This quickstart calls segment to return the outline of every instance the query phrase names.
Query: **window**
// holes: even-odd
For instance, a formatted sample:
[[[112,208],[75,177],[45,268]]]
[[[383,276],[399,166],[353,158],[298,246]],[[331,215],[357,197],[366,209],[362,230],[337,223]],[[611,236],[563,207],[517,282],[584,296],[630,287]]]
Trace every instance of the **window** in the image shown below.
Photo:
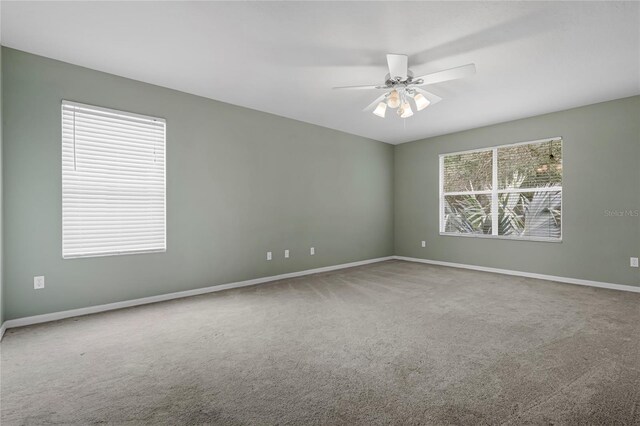
[[[62,244],[63,258],[71,258],[162,251],[166,250],[165,209],[165,120],[71,102],[62,101]]]
[[[464,152],[440,155],[440,234],[445,235],[456,235],[554,241],[561,241],[562,183],[562,139],[555,138],[546,140],[522,143]]]

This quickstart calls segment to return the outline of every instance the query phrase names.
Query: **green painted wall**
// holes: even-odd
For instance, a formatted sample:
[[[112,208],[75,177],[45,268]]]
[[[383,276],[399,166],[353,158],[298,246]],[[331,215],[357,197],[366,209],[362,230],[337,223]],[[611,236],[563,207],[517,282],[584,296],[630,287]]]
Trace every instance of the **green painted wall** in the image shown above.
[[[393,251],[393,146],[261,112],[254,111],[4,48],[3,53],[4,148],[5,258],[5,319],[10,319],[166,293],[391,255]],[[162,117],[167,120],[167,253],[66,260],[61,259],[61,167],[60,102],[64,99]],[[34,275],[45,275],[46,288],[37,291],[32,288]],[[264,258],[268,250],[274,251],[274,260],[268,263]],[[291,259],[283,259],[283,249],[291,249]],[[316,256],[308,256],[311,245],[316,248]]]
[[[607,216],[606,211],[640,210],[640,96],[627,98],[490,126],[399,145],[395,151],[395,251],[397,255],[468,264],[630,285],[640,285],[640,269],[630,267],[628,258],[640,256],[640,218],[631,216]],[[439,235],[438,201],[439,193],[438,154],[537,139],[563,136],[563,243],[493,240]],[[420,240],[426,240],[427,248],[421,248]]]
[[[3,159],[2,161],[3,143],[3,130],[2,122],[3,120],[2,109],[2,47],[0,44],[0,326],[4,320],[4,299],[3,294],[4,282],[3,278],[4,274],[3,261],[3,246],[4,242],[3,235],[3,194],[2,196],[3,184],[2,178],[3,172],[2,167]]]
[[[606,211],[640,210],[640,96],[633,97],[413,142],[395,146],[59,62],[2,47],[2,152],[4,244],[4,285],[0,287],[0,317],[10,319],[166,293],[397,254],[407,256],[640,286],[640,269],[629,267],[629,256],[640,256],[640,217],[606,215]],[[168,251],[164,253],[66,260],[61,259],[61,228],[60,101],[65,99],[167,118],[167,203]],[[438,154],[554,136],[564,137],[564,226],[562,243],[494,240],[441,236],[438,232]],[[46,289],[35,291],[32,285],[34,275],[46,276]],[[275,260],[266,262],[265,253],[273,250]],[[283,259],[283,249],[291,249],[291,259]],[[309,246],[316,246],[316,256],[308,256]],[[427,240],[427,248],[420,248],[420,240]]]

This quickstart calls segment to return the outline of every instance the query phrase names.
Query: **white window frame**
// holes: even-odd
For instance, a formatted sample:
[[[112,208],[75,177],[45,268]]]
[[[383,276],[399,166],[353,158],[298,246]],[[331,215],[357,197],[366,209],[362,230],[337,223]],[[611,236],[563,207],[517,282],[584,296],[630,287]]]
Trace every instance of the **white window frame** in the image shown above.
[[[519,241],[532,241],[562,243],[563,239],[564,222],[563,217],[565,207],[563,197],[564,193],[563,186],[544,187],[538,188],[499,189],[498,184],[497,149],[514,146],[548,142],[560,140],[563,147],[562,152],[563,164],[565,159],[564,145],[564,141],[562,137],[552,137],[543,139],[498,145],[475,149],[462,151],[451,152],[439,154],[439,234],[442,236],[451,236],[471,238],[500,239]],[[560,191],[561,201],[560,217],[561,225],[559,238],[538,237],[530,236],[520,236],[498,235],[498,227],[494,225],[498,222],[499,211],[493,207],[497,205],[499,193],[516,192],[535,192],[538,191]],[[492,190],[444,192],[444,159],[446,156],[488,151],[492,151],[493,160],[492,169]],[[492,195],[492,235],[486,234],[445,232],[445,196],[456,195]]]
[[[117,110],[63,99],[60,106],[61,138],[61,145],[63,137],[64,115],[63,110],[65,106],[72,106],[104,112],[110,114],[118,115],[156,122],[164,124],[164,132],[162,140],[164,147],[163,182],[163,191],[164,207],[163,214],[164,218],[163,229],[163,239],[164,243],[162,248],[152,249],[115,251],[102,252],[98,253],[65,255],[64,246],[64,210],[62,206],[62,202],[64,195],[61,189],[61,217],[62,221],[61,226],[62,235],[61,242],[61,252],[63,260],[74,259],[115,256],[156,253],[165,253],[167,249],[167,175],[166,171],[167,163],[167,139],[166,120],[162,118],[145,115],[121,110]],[[64,179],[62,169],[61,170],[61,186]],[[62,152],[61,157],[65,154]]]

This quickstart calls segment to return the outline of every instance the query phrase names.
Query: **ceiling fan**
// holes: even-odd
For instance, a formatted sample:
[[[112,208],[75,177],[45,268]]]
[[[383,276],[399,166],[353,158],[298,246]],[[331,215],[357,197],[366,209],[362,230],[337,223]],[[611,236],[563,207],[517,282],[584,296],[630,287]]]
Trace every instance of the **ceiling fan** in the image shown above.
[[[374,114],[384,119],[387,107],[394,109],[401,118],[409,118],[414,114],[408,99],[412,99],[418,112],[442,100],[442,98],[419,87],[466,77],[475,74],[476,69],[473,63],[421,76],[415,77],[408,67],[408,56],[403,54],[386,54],[389,71],[385,78],[384,84],[378,85],[350,86],[334,87],[334,89],[350,89],[354,90],[381,89],[387,91],[362,110],[369,111],[373,109]]]

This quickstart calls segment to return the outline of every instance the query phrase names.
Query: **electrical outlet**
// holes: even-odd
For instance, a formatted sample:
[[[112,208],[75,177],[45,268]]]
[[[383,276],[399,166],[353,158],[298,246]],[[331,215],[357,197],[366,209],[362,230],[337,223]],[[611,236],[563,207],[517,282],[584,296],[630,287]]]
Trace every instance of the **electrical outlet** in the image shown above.
[[[315,255],[315,249],[316,248],[312,247],[310,249],[310,255]]]
[[[630,260],[630,266],[633,267],[639,267],[639,261],[638,257],[631,257]]]
[[[284,251],[284,258],[289,258],[289,251],[288,249]]]
[[[34,278],[34,289],[43,289],[45,286],[45,277],[43,276],[37,276],[35,277]]]
[[[421,241],[421,247],[425,248],[426,246],[426,241]]]
[[[272,259],[272,252],[270,251],[268,251],[266,256],[266,260],[269,261],[273,260]]]

